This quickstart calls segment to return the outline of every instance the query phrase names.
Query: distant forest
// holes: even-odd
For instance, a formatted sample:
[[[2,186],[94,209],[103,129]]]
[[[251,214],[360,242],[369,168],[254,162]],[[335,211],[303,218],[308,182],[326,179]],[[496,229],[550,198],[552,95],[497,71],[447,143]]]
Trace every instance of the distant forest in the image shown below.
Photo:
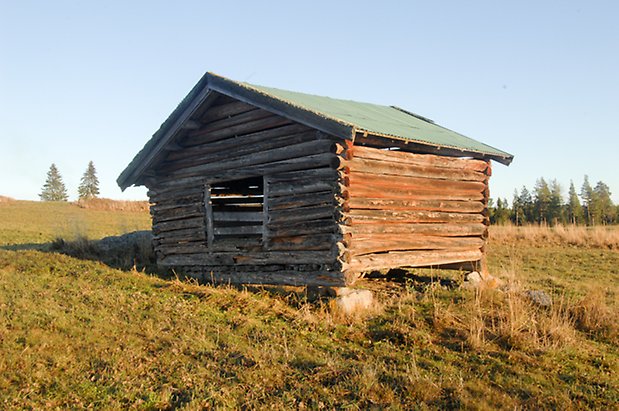
[[[531,191],[524,185],[520,191],[515,190],[511,205],[511,207],[507,199],[490,200],[489,205],[490,220],[492,224],[504,224],[511,223],[516,225],[533,224],[554,225],[561,224],[600,225],[619,224],[619,205],[613,204],[609,187],[604,182],[599,181],[592,187],[587,175],[578,193],[572,181],[567,194],[567,202],[564,198],[562,187],[556,180],[549,181],[540,177]]]

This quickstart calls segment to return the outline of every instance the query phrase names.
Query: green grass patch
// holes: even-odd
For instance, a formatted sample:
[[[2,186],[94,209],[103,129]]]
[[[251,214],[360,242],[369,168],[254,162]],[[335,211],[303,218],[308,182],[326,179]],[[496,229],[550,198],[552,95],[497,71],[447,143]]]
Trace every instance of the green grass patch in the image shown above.
[[[551,247],[492,245],[489,251],[491,272],[529,288],[545,290],[562,305],[543,310],[528,303],[520,294],[490,290],[480,293],[433,283],[423,286],[412,282],[363,284],[375,290],[383,309],[370,317],[346,322],[332,315],[325,301],[310,302],[296,294],[207,286],[174,280],[168,281],[133,270],[115,270],[104,264],[41,250],[0,250],[0,409],[82,408],[195,409],[214,407],[229,408],[322,409],[343,408],[445,409],[462,408],[485,409],[613,409],[619,401],[619,353],[616,329],[608,324],[618,314],[614,300],[619,282],[619,253],[609,250]],[[91,238],[122,233],[125,214],[90,214],[91,210],[71,210],[69,205],[48,204],[50,210],[83,215]],[[8,219],[24,221],[23,241],[34,244],[38,230],[45,234],[39,242],[45,242],[59,234],[49,227],[38,228],[28,221],[55,221],[60,227],[70,222],[44,216],[28,217],[28,210],[12,217]],[[4,244],[21,244],[5,229],[12,224],[5,218],[0,223]],[[597,310],[612,319],[598,324],[586,315]],[[148,214],[144,212],[126,226],[148,224]],[[459,274],[435,272],[431,275],[460,281]],[[45,205],[22,204],[39,214]],[[591,302],[586,298],[594,291],[600,293]],[[417,270],[418,276],[430,275],[427,271]]]

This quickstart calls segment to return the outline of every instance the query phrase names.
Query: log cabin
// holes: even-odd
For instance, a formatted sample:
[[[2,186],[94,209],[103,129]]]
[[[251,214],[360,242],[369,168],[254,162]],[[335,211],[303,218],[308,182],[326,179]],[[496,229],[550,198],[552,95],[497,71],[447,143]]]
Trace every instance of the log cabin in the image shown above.
[[[484,270],[484,247],[488,232],[488,206],[491,159],[508,166],[514,156],[435,124],[432,120],[401,108],[329,98],[238,82],[207,72],[116,180],[123,190],[132,185],[148,187],[155,252],[159,266],[169,267],[203,281],[255,284],[330,286],[349,286],[369,271],[407,267],[434,267]]]

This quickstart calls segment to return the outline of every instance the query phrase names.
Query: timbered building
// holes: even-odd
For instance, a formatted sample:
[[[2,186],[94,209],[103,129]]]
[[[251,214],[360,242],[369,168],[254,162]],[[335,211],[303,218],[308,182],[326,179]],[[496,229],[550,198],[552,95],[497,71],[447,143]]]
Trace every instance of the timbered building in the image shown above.
[[[154,245],[159,265],[177,269],[201,280],[237,283],[348,286],[368,271],[403,267],[435,267],[483,269],[484,246],[488,230],[488,201],[492,159],[507,166],[512,160],[512,155],[439,126],[431,120],[400,108],[335,99],[246,84],[207,72],[116,180],[123,190],[132,185],[147,186],[153,222]]]

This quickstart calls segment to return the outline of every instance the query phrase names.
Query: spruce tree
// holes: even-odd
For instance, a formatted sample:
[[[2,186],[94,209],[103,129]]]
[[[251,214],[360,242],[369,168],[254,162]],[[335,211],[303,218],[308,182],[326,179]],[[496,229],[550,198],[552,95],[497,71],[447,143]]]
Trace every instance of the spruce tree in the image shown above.
[[[596,222],[594,216],[592,213],[595,207],[595,201],[593,189],[591,186],[587,175],[585,175],[583,184],[581,188],[580,196],[582,200],[585,218],[587,225],[592,225]]]
[[[553,179],[550,184],[550,198],[548,210],[548,221],[554,225],[565,220],[563,210],[563,205],[562,188],[556,179]]]
[[[551,195],[550,187],[543,177],[537,180],[534,189],[534,204],[535,220],[539,223],[550,223],[551,217],[549,211],[550,207]]]
[[[79,185],[78,190],[79,200],[85,200],[96,198],[99,194],[99,183],[98,179],[96,175],[96,170],[92,161],[90,161],[84,174],[81,179],[80,185]]]
[[[42,201],[67,201],[68,199],[66,188],[63,181],[61,176],[55,164],[52,163],[48,172],[46,181],[39,196]]]
[[[570,223],[574,224],[578,224],[582,222],[584,218],[583,210],[574,185],[572,180],[570,184],[568,195],[567,212]]]

